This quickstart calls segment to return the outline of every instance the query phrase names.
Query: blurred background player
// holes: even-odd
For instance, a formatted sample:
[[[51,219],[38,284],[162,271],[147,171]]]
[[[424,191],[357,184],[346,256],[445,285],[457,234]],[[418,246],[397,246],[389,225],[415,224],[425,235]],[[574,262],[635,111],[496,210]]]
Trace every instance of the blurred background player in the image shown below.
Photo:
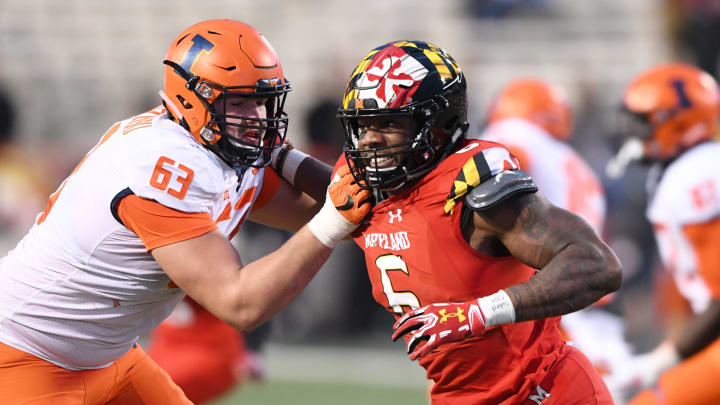
[[[328,189],[329,166],[283,144],[288,118],[282,107],[290,88],[273,47],[255,28],[235,20],[208,20],[189,27],[172,42],[166,56],[162,106],[114,124],[49,199],[48,205],[16,248],[0,261],[0,394],[7,403],[51,402],[61,404],[189,404],[189,400],[137,343],[138,336],[155,328],[186,294],[222,320],[243,331],[252,330],[281,310],[306,286],[339,241],[355,229],[369,209],[369,193],[355,185],[352,176],[339,176]],[[264,224],[299,231],[276,251],[244,266],[230,240],[247,217]]]
[[[640,388],[653,387],[642,392],[630,403],[634,405],[662,404],[667,405],[695,405],[720,403],[720,323],[720,187],[719,144],[712,138],[716,133],[720,102],[717,83],[709,74],[691,65],[674,63],[656,66],[640,74],[627,86],[623,99],[625,124],[624,133],[629,139],[619,154],[623,154],[623,165],[637,158],[654,163],[648,182],[650,199],[646,214],[653,226],[663,264],[671,273],[680,292],[690,303],[694,316],[651,352],[630,357],[608,380],[609,385],[615,385],[629,394]]]
[[[588,222],[599,236],[603,236],[606,208],[605,194],[600,180],[587,163],[567,142],[573,134],[573,112],[563,89],[536,78],[520,78],[509,83],[501,90],[492,103],[488,112],[488,125],[480,136],[481,139],[499,142],[508,148],[518,159],[523,170],[531,176],[542,193],[552,204],[575,213]],[[622,318],[598,307],[611,300],[611,294],[593,306],[562,316],[561,327],[567,340],[578,346],[602,373],[609,371],[622,359],[626,358],[629,350],[623,336]]]
[[[190,298],[186,297],[176,307],[167,319],[160,324],[152,333],[148,353],[170,376],[194,404],[203,404],[226,393],[231,389],[249,379],[258,380],[262,379],[263,370],[256,353],[247,348],[245,336],[242,332],[224,322]]]
[[[464,139],[468,126],[465,76],[453,58],[441,48],[423,41],[397,41],[374,48],[362,59],[351,75],[338,115],[346,132],[345,158],[358,184],[371,190],[376,202],[366,222],[353,237],[364,251],[375,300],[396,317],[393,340],[405,336],[411,361],[417,359],[434,383],[431,393],[432,404],[539,403],[551,396],[555,404],[612,404],[609,392],[589,361],[576,349],[564,344],[558,329],[559,315],[578,310],[620,287],[621,267],[612,252],[582,219],[547,202],[528,175],[519,170],[518,161],[499,143]],[[338,173],[347,170],[340,159]]]
[[[0,255],[6,254],[17,242],[31,224],[37,214],[44,207],[46,195],[51,191],[46,179],[48,175],[45,171],[47,167],[43,161],[35,154],[28,152],[20,143],[16,132],[16,113],[15,108],[7,92],[0,88],[0,193],[2,197],[0,201]]]

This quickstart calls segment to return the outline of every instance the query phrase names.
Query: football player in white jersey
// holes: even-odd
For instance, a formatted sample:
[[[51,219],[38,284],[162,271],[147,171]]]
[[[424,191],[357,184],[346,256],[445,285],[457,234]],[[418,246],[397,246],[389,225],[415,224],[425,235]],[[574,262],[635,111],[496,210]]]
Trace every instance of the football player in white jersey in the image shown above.
[[[488,126],[479,137],[504,144],[520,161],[522,166],[532,177],[543,194],[555,205],[575,213],[587,221],[601,237],[605,220],[606,202],[603,187],[597,176],[585,161],[566,141],[571,137],[573,130],[573,114],[563,89],[536,78],[518,78],[507,84],[494,99],[488,112]],[[623,338],[622,318],[598,308],[609,301],[607,297],[594,306],[562,316],[561,327],[566,338],[581,349],[602,373],[610,370],[630,352]]]
[[[0,260],[0,395],[2,403],[105,404],[190,404],[183,393],[136,343],[137,336],[154,329],[186,294],[222,320],[241,330],[252,330],[282,309],[304,288],[338,243],[356,228],[369,209],[368,192],[359,188],[347,170],[328,189],[329,167],[283,144],[288,119],[282,108],[289,87],[274,49],[256,29],[237,20],[209,20],[189,27],[173,41],[165,58],[165,83],[161,95],[164,106],[114,124],[51,197],[44,212],[14,250]],[[273,226],[299,231],[277,251],[244,266],[229,240],[246,218]]]
[[[639,388],[653,387],[642,392],[629,403],[635,405],[646,404],[685,405],[716,404],[720,403],[720,319],[720,176],[718,161],[720,146],[713,138],[716,133],[720,101],[717,84],[709,74],[695,67],[680,63],[672,63],[654,67],[638,75],[626,89],[623,100],[627,125],[625,131],[629,139],[619,154],[627,164],[633,157],[655,162],[655,183],[650,186],[650,197],[646,215],[653,226],[663,264],[672,274],[679,292],[690,302],[694,315],[678,335],[669,337],[651,352],[631,357],[609,382],[630,392]]]

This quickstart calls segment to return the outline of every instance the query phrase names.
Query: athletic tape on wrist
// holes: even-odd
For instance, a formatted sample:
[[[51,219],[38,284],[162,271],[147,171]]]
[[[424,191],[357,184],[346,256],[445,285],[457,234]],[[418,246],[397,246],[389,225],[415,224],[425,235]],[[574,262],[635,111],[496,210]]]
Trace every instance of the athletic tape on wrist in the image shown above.
[[[492,326],[501,324],[512,323],[515,321],[515,310],[510,298],[504,290],[499,290],[497,293],[487,296],[478,299],[479,306],[485,319],[485,327],[488,328]]]
[[[330,248],[334,248],[342,240],[355,230],[358,226],[347,221],[336,209],[332,200],[328,194],[326,194],[326,199],[324,204],[320,211],[312,218],[308,224],[308,228],[319,241]]]

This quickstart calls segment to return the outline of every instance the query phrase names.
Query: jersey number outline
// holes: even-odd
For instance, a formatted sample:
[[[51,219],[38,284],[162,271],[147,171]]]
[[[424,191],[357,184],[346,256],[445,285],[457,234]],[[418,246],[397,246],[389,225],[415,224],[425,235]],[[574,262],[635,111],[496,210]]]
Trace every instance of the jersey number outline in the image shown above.
[[[190,168],[180,163],[176,165],[175,161],[165,156],[161,156],[156,163],[155,168],[151,176],[149,183],[152,187],[165,191],[170,195],[182,200],[184,199],[191,183],[194,177],[194,171]],[[185,176],[175,175],[175,181],[181,185],[179,190],[168,187],[173,176],[173,172],[165,167],[165,164],[185,172]]]
[[[388,300],[388,304],[392,307],[394,312],[398,314],[403,314],[402,306],[408,306],[414,309],[419,308],[420,304],[419,300],[415,294],[409,291],[394,291],[388,273],[390,271],[401,271],[409,276],[409,271],[406,264],[400,255],[388,254],[384,254],[377,257],[375,261],[376,266],[380,269],[381,275],[381,282],[383,287],[383,291]]]

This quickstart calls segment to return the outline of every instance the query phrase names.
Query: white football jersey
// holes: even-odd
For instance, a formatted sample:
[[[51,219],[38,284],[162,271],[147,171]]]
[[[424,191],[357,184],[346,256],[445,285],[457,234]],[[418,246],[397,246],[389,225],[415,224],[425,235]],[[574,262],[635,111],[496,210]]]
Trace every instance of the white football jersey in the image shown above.
[[[606,209],[606,202],[602,184],[587,163],[567,144],[554,138],[538,126],[526,120],[512,118],[499,121],[488,126],[479,138],[497,142],[506,146],[520,159],[521,169],[531,175],[540,191],[553,204],[576,214],[585,219],[600,235],[604,224]]]
[[[0,341],[68,369],[89,369],[105,367],[128,351],[140,335],[153,329],[167,316],[184,295],[160,268],[141,240],[114,217],[110,207],[116,197],[130,191],[140,197],[157,201],[170,208],[189,213],[208,212],[225,235],[234,234],[260,193],[265,169],[248,169],[241,176],[201,145],[182,127],[168,119],[163,109],[158,108],[118,123],[110,129],[51,197],[49,208],[40,215],[29,232],[0,263]]]
[[[707,307],[711,298],[710,288],[699,272],[696,252],[683,230],[686,225],[699,224],[715,219],[720,215],[720,167],[717,162],[720,155],[720,144],[716,142],[707,142],[696,146],[681,155],[665,169],[647,208],[647,216],[654,228],[661,258],[664,264],[672,273],[679,291],[689,301],[694,312],[703,312]]]

